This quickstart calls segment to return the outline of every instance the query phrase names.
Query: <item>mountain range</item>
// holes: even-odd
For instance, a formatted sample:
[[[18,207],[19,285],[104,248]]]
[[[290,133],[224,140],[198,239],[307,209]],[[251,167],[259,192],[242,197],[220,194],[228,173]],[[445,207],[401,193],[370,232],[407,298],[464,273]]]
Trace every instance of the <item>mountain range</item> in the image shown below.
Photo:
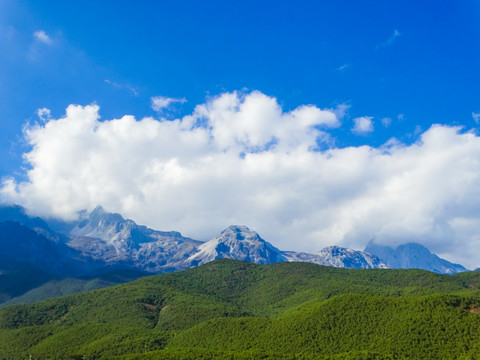
[[[69,223],[55,222],[49,223],[39,218],[32,218],[25,214],[25,210],[18,206],[2,207],[0,214],[0,222],[12,226],[31,232],[31,236],[42,238],[36,242],[48,244],[52,249],[35,250],[34,263],[46,271],[55,272],[55,269],[39,262],[42,259],[57,259],[53,262],[61,272],[86,274],[101,271],[105,268],[114,269],[133,269],[151,273],[161,273],[185,269],[203,264],[219,258],[227,258],[247,261],[259,264],[268,264],[287,261],[299,261],[316,263],[321,265],[352,268],[389,268],[380,259],[373,255],[364,252],[333,246],[325,248],[315,254],[281,251],[270,243],[261,238],[259,234],[245,226],[231,225],[210,241],[203,242],[186,237],[175,231],[159,231],[140,225],[129,219],[125,219],[119,214],[106,212],[103,208],[98,207],[79,221]],[[20,243],[6,238],[15,238],[15,233],[6,235],[4,243],[12,247],[18,247]],[[14,251],[29,254],[23,247]],[[4,254],[13,254],[13,248]]]
[[[131,271],[131,275],[120,277],[120,283],[147,274],[156,274],[181,270],[197,266],[222,258],[247,261],[258,264],[270,264],[280,262],[307,262],[342,268],[366,269],[379,268],[418,268],[440,273],[451,274],[467,270],[460,265],[451,263],[438,257],[419,244],[409,244],[393,249],[370,242],[364,252],[336,246],[327,247],[314,254],[280,250],[260,237],[257,233],[245,226],[231,225],[206,243],[186,237],[175,231],[160,231],[136,224],[133,220],[125,219],[119,214],[110,213],[99,207],[74,223],[30,217],[22,206],[0,206],[0,302],[10,301],[45,284],[67,278],[88,278],[90,282],[103,274],[118,271]],[[37,274],[38,281],[31,280],[19,288],[12,285],[13,280],[33,272]],[[106,283],[99,280],[92,282],[101,287]],[[13,286],[13,290],[5,292],[4,287]],[[64,294],[72,293],[71,285]]]

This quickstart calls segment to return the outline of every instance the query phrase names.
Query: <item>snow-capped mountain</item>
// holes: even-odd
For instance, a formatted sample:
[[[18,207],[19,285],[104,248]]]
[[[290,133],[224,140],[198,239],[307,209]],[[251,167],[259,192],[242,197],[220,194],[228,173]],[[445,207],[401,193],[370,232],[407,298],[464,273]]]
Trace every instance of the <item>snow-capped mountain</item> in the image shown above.
[[[460,272],[469,271],[461,265],[452,263],[433,254],[425,247],[417,243],[409,243],[400,245],[396,248],[376,244],[372,241],[370,241],[365,249],[365,251],[375,255],[382,259],[389,267],[394,269],[401,268],[411,268],[422,269],[442,274],[452,274]]]
[[[364,252],[336,246],[327,247],[314,254],[280,250],[264,240],[254,231],[245,226],[232,225],[220,233],[217,237],[203,244],[198,247],[199,251],[189,258],[193,266],[202,264],[220,258],[228,258],[253,262],[259,264],[268,264],[286,261],[310,262],[326,266],[363,269],[372,268],[388,268],[388,266],[377,257],[371,254]]]
[[[121,215],[107,212],[102,207],[97,207],[87,218],[77,224],[70,232],[68,245],[81,252],[84,256],[99,260],[103,260],[109,264],[122,263],[141,270],[155,273],[182,269],[188,267],[187,258],[197,251],[197,247],[203,243],[186,237],[175,231],[164,232],[151,229],[145,226],[137,225],[133,220],[124,219]]]
[[[97,271],[102,268],[117,269],[133,269],[153,273],[160,273],[179,270],[200,265],[218,258],[228,258],[253,262],[259,264],[267,264],[285,261],[297,261],[310,262],[328,266],[351,268],[420,268],[441,273],[452,273],[467,270],[460,265],[450,263],[429,252],[426,248],[417,244],[402,245],[396,249],[379,246],[371,242],[363,252],[336,246],[327,247],[314,254],[289,251],[282,251],[263,239],[254,231],[245,226],[230,226],[210,241],[204,242],[185,237],[175,231],[158,231],[136,224],[133,220],[125,219],[119,214],[110,213],[99,207],[79,221],[72,223],[45,221],[39,218],[29,217],[21,206],[0,207],[0,223],[10,220],[19,223],[39,236],[45,249],[53,249],[51,259],[62,264],[73,263],[77,273]],[[16,235],[9,230],[0,240],[4,242],[3,246],[14,246],[15,242],[8,245],[9,239],[15,239]],[[35,255],[25,251],[26,257]],[[16,229],[12,226],[4,228]]]
[[[389,268],[383,261],[376,256],[369,253],[342,247],[335,246],[332,246],[324,248],[315,254],[290,252],[284,252],[288,261],[297,261],[310,262],[322,265],[343,268],[366,269],[380,268],[383,269]]]
[[[232,225],[223,231],[215,238],[207,242],[200,245],[197,252],[188,258],[194,266],[203,264],[219,258],[227,258],[247,261],[259,264],[269,264],[277,262],[287,261],[287,257],[278,249],[264,240],[255,232],[244,226]]]
[[[122,251],[133,248],[138,248],[144,243],[161,240],[179,239],[188,241],[193,239],[183,237],[179,232],[173,231],[165,232],[151,229],[145,226],[137,225],[133,220],[125,219],[119,214],[107,212],[100,206],[90,213],[88,217],[80,222],[70,231],[70,235],[87,237],[98,238],[115,247],[118,251]]]
[[[386,268],[385,264],[372,255],[350,249],[335,247],[325,248],[316,254],[298,253],[290,251],[284,252],[262,239],[259,234],[245,226],[234,225],[230,226],[214,238],[206,242],[199,241],[184,237],[178,232],[173,231],[167,232],[154,230],[145,226],[137,225],[133,220],[125,219],[119,214],[110,213],[98,207],[82,220],[74,224],[59,226],[65,229],[69,228],[68,240],[67,245],[80,252],[84,258],[100,261],[111,267],[128,267],[152,273],[156,273],[180,270],[199,265],[221,258],[228,258],[247,261],[259,264],[268,264],[285,261],[298,261],[311,262],[327,266],[354,268]]]

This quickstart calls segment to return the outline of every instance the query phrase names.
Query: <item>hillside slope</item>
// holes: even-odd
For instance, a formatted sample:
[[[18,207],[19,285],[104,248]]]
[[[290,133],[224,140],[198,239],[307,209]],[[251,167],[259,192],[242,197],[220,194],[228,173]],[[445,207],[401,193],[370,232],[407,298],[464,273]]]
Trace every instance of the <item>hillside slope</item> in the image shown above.
[[[326,267],[308,263],[280,263],[264,265],[221,259],[196,268],[174,273],[145,277],[130,283],[35,304],[13,306],[0,310],[0,353],[3,359],[46,358],[64,359],[85,357],[89,359],[253,359],[259,358],[280,359],[401,359],[478,358],[480,352],[480,274],[476,272],[447,276],[419,270],[384,270],[380,269],[358,270]]]

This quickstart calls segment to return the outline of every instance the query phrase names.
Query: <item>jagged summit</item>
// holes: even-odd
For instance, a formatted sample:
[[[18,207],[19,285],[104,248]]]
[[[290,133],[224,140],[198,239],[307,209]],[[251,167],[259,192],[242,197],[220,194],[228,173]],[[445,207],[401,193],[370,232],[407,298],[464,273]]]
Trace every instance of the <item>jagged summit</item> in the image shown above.
[[[221,232],[221,234],[230,232],[239,233],[244,232],[249,233],[254,236],[258,236],[259,237],[258,235],[259,234],[254,231],[250,230],[247,226],[243,225],[231,225]]]
[[[231,225],[222,231],[221,231],[217,238],[221,238],[222,241],[236,240],[241,241],[255,241],[265,243],[265,240],[262,239],[257,232],[250,230],[247,226],[243,225]]]
[[[69,233],[77,236],[87,236],[101,239],[113,245],[135,247],[142,243],[156,241],[160,235],[174,238],[183,238],[179,232],[173,231],[166,231],[168,232],[154,230],[142,225],[137,225],[132,219],[124,219],[120,214],[107,212],[101,206],[97,206],[86,218],[78,223]]]
[[[192,253],[201,242],[183,236],[177,231],[157,231],[142,225],[138,225],[132,220],[123,218],[120,214],[107,212],[102,207],[98,206],[83,220],[78,223],[70,232],[71,240],[68,244],[76,249],[81,251],[84,255],[97,260],[103,259],[109,263],[126,262],[132,267],[151,272],[161,272],[182,269],[187,267],[184,263],[186,257]]]
[[[344,268],[366,269],[379,268],[385,269],[389,267],[380,259],[378,257],[368,253],[338,246],[330,246],[325,248],[324,248],[315,254],[291,252],[284,252],[288,259],[288,261],[299,261],[316,263],[320,265]]]
[[[199,265],[220,258],[227,258],[248,261],[259,264],[268,264],[288,260],[281,251],[261,238],[255,231],[250,230],[247,226],[239,225],[232,225],[225,229],[215,238],[199,246],[199,252],[189,258],[192,264]]]
[[[104,210],[103,206],[98,206],[88,215],[88,219],[84,220],[77,226],[81,228],[88,224],[92,226],[94,225],[101,226],[115,225],[120,224],[126,222],[135,223],[131,220],[125,220],[120,214],[116,213],[110,213]]]
[[[336,264],[332,265],[337,267],[356,268],[388,268],[388,266],[378,257],[367,252],[364,252],[342,247],[336,246],[329,246],[321,250],[316,254],[327,260],[331,264]]]
[[[106,212],[102,207],[98,206],[88,215],[88,217],[81,221],[70,231],[70,235],[81,237],[85,237],[101,239],[114,248],[119,255],[128,252],[128,250],[135,247],[139,239],[138,235],[134,238],[132,235],[132,231],[138,226],[131,220],[126,220],[119,214]]]

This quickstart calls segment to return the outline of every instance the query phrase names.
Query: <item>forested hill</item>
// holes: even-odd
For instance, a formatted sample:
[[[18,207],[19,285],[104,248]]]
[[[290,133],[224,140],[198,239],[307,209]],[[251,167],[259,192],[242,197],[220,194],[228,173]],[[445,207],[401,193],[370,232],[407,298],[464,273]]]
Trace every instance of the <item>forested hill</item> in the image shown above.
[[[122,285],[33,304],[8,307],[0,311],[0,359],[59,359],[344,359],[480,359],[480,272],[472,272],[450,275],[440,275],[420,270],[387,270],[379,269],[357,270],[326,267],[308,263],[278,263],[270,265],[259,265],[231,260],[218,260],[199,267],[179,272],[147,277]]]

